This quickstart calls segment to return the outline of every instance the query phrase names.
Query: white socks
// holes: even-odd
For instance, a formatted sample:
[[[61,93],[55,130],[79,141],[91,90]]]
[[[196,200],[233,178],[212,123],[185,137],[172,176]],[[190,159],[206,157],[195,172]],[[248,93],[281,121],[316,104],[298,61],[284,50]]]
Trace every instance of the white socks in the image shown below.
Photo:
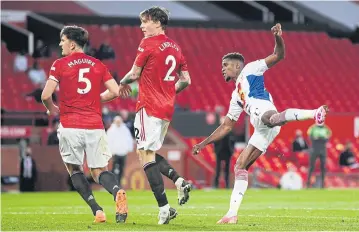
[[[230,217],[237,216],[239,207],[240,207],[243,198],[248,186],[248,174],[247,170],[235,168],[235,181],[233,190],[231,196],[230,204],[230,208],[226,215],[228,217]]]
[[[247,189],[248,185],[248,181],[242,180],[236,180],[234,186],[234,188],[231,195],[230,206],[230,208],[226,216],[230,217],[235,216],[237,216],[238,210],[241,204],[244,194]]]
[[[162,212],[168,212],[170,208],[170,205],[168,204],[164,205],[166,206],[159,207],[161,213]]]
[[[285,110],[285,120],[288,121],[298,121],[310,119],[314,119],[316,110],[312,110],[294,109],[289,109]]]

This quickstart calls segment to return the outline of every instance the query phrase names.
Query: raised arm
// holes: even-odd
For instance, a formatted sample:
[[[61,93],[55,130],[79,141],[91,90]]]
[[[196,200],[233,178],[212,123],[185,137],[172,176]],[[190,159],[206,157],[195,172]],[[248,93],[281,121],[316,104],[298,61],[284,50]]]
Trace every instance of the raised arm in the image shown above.
[[[271,28],[271,30],[275,38],[275,45],[273,54],[272,54],[265,58],[265,63],[266,63],[268,68],[270,68],[272,67],[280,61],[285,58],[285,45],[282,36],[281,24],[277,23],[276,25]]]
[[[176,83],[175,86],[176,94],[180,93],[183,90],[188,87],[191,83],[191,79],[188,71],[181,71],[179,75],[179,79]]]

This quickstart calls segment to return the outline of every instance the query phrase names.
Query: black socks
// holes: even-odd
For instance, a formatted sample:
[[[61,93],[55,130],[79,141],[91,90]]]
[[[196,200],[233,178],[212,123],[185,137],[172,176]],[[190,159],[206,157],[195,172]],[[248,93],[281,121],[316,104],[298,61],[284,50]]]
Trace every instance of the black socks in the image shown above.
[[[178,174],[174,168],[169,164],[167,160],[160,155],[156,153],[156,157],[155,157],[157,165],[158,165],[161,173],[170,179],[175,183],[180,176]]]
[[[86,178],[82,172],[80,172],[73,174],[71,177],[72,182],[74,187],[81,196],[89,206],[90,206],[94,216],[95,214],[96,216],[96,211],[99,210],[103,210],[97,203],[93,195],[90,184],[89,183]]]
[[[164,188],[164,185],[160,170],[156,162],[154,161],[149,163],[145,164],[144,169],[145,172],[149,183],[156,199],[158,203],[159,208],[168,204],[168,202]]]

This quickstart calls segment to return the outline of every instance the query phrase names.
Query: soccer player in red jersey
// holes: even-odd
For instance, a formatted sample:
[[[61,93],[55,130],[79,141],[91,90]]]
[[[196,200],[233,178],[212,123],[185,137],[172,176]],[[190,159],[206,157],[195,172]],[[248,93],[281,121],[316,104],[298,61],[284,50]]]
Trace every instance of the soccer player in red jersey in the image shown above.
[[[106,217],[102,209],[95,200],[91,188],[83,172],[82,168],[85,151],[88,166],[95,181],[103,186],[106,190],[112,194],[116,203],[116,222],[125,222],[127,215],[127,201],[125,191],[119,188],[114,174],[108,171],[107,167],[111,154],[108,147],[107,138],[102,121],[101,102],[109,101],[119,96],[119,87],[104,64],[100,61],[84,53],[83,48],[88,41],[88,32],[83,28],[76,26],[65,26],[62,30],[60,34],[61,41],[59,45],[62,49],[62,54],[64,57],[57,60],[52,65],[46,85],[42,93],[42,100],[50,115],[56,115],[59,111],[60,115],[60,123],[58,131],[60,154],[71,178],[73,184],[77,191],[90,207],[95,217],[95,222],[106,222]],[[54,104],[51,97],[58,84],[60,88],[60,103],[59,107]],[[107,90],[101,94],[101,85],[104,84]]]
[[[178,190],[178,200],[180,205],[184,204],[188,199],[191,185],[181,177],[177,173],[168,163],[164,158],[156,153],[161,147],[174,111],[175,96],[187,87],[191,82],[185,58],[179,45],[170,38],[164,34],[169,19],[168,14],[168,10],[160,7],[152,7],[140,13],[141,26],[144,36],[138,48],[137,55],[133,66],[131,70],[120,82],[120,95],[127,95],[128,84],[137,80],[139,83],[139,96],[136,108],[137,113],[134,124],[137,143],[137,152],[152,190],[160,208],[158,224],[166,224],[177,215],[177,211],[169,206],[165,192],[161,173],[173,180]]]

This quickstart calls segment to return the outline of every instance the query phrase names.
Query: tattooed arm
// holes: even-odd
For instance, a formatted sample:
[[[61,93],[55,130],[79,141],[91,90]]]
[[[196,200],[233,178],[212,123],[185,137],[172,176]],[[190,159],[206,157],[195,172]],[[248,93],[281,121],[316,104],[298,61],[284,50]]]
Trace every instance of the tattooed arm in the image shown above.
[[[180,93],[183,90],[191,84],[191,79],[188,71],[181,71],[179,76],[179,80],[176,82],[175,86],[176,94]]]
[[[139,79],[142,71],[142,67],[139,67],[135,65],[134,64],[131,70],[130,70],[120,82],[120,84],[125,84],[123,85],[133,83],[135,81]]]

